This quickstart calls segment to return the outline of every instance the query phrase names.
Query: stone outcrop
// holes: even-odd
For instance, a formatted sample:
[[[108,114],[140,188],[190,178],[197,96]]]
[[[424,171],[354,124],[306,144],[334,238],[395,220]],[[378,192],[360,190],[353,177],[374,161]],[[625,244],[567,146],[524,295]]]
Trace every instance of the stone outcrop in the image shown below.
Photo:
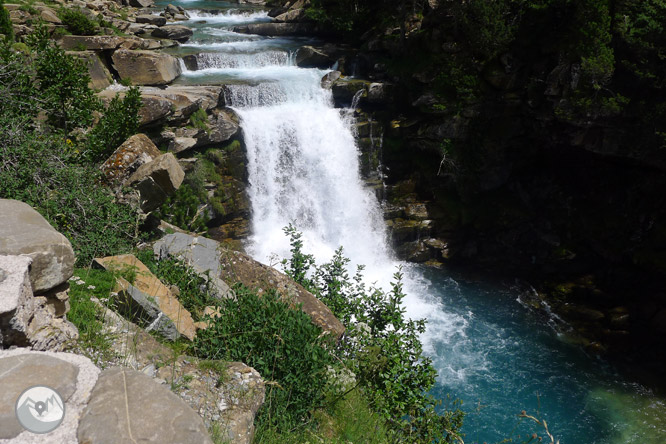
[[[86,63],[91,80],[89,84],[90,88],[96,90],[103,90],[112,84],[113,79],[108,69],[97,54],[92,51],[68,51],[67,54],[80,58]]]
[[[238,134],[239,130],[239,120],[236,114],[231,110],[214,110],[207,119],[207,128],[203,129],[184,127],[186,128],[178,128],[173,131],[164,131],[161,136],[168,140],[168,150],[174,153],[180,153],[189,149],[207,146],[227,141]]]
[[[152,36],[154,37],[171,39],[182,43],[186,42],[193,35],[193,31],[189,27],[181,25],[167,25],[158,28],[152,31]]]
[[[179,188],[183,181],[185,173],[172,153],[168,153],[162,155],[151,161],[140,166],[129,178],[126,183],[129,186],[133,186],[139,191],[141,200],[141,209],[147,213],[157,208],[172,194]]]
[[[283,299],[295,307],[302,303],[302,310],[311,317],[312,322],[336,338],[340,337],[344,331],[344,327],[325,304],[320,301],[313,295],[283,273],[262,264],[242,253],[226,249],[216,242],[209,240],[201,242],[199,238],[180,233],[174,233],[164,237],[154,245],[155,252],[161,257],[173,256],[178,257],[189,254],[193,257],[197,255],[203,255],[205,250],[206,263],[210,268],[211,276],[219,277],[228,284],[241,283],[250,288],[254,288],[260,294],[271,288],[275,288],[281,295]],[[220,260],[211,260],[217,256]]]
[[[134,324],[124,319],[100,304],[104,314],[104,331],[110,335],[111,347],[117,356],[115,364],[134,369],[154,378],[156,382],[169,385],[176,394],[199,414],[208,428],[215,425],[229,438],[229,442],[244,444],[251,444],[254,429],[254,417],[264,401],[265,393],[264,382],[255,370],[240,362],[202,361],[190,356],[181,356],[174,360],[172,350],[160,343],[152,336]]]
[[[119,48],[126,39],[124,37],[116,36],[110,36],[106,35],[102,36],[91,36],[69,35],[64,35],[60,43],[61,47],[66,50],[78,50],[82,48],[86,50],[92,50],[96,51],[105,50],[113,50]]]
[[[249,34],[254,34],[264,36],[310,36],[317,33],[317,29],[315,25],[310,23],[258,23],[242,26],[237,26],[233,28],[233,32]]]
[[[0,422],[0,439],[13,439],[14,444],[39,442],[70,443],[77,442],[76,435],[79,419],[99,375],[99,369],[88,359],[82,356],[69,353],[37,352],[26,349],[16,349],[12,350],[0,350]],[[25,431],[16,418],[14,407],[19,395],[25,390],[34,385],[45,385],[54,389],[59,393],[64,402],[65,415],[61,424],[47,435],[38,435]],[[34,438],[39,437],[43,439],[38,441]]]
[[[117,185],[123,185],[135,171],[141,166],[157,158],[162,154],[152,141],[144,134],[136,134],[127,139],[123,144],[119,146],[109,158],[104,162],[100,168],[107,180],[111,183]]]
[[[136,85],[164,85],[170,83],[181,74],[181,68],[177,58],[167,54],[151,52],[152,51],[137,50],[133,51],[121,49],[114,52],[112,56],[113,64],[121,79],[130,81]]]
[[[303,46],[296,52],[296,64],[300,67],[314,67],[324,69],[331,67],[336,62],[330,56],[322,51],[311,46]]]
[[[72,275],[75,259],[72,247],[68,239],[56,230],[36,211],[27,204],[14,200],[0,199],[0,255],[24,255],[32,258],[32,264],[30,270],[30,279],[33,291],[37,294],[47,291],[65,282]]]
[[[130,6],[132,6],[138,8],[148,8],[154,6],[154,4],[153,0],[128,0]]]
[[[165,17],[148,14],[136,15],[136,23],[144,23],[159,26],[157,27],[166,25],[167,21]]]
[[[123,278],[117,278],[117,285],[115,290],[118,294],[119,308],[121,312],[150,331],[155,331],[169,340],[176,340],[181,335],[193,341],[196,331],[191,315],[180,303],[168,287],[161,283],[159,279],[151,273],[149,269],[133,255],[123,255],[96,259],[93,263],[105,269],[120,272],[124,270],[129,270],[136,274],[132,284]]]
[[[148,376],[137,371],[120,368],[110,368],[100,374],[87,406],[82,415],[77,432],[79,442],[94,444],[113,444],[121,442],[160,442],[213,444],[202,419],[177,396],[165,387],[156,383]]]

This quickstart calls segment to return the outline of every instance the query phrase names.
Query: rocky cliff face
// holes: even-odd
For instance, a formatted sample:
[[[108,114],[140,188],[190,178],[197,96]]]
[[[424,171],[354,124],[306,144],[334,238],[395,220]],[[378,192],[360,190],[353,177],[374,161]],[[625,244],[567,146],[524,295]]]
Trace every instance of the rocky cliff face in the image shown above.
[[[345,57],[339,64],[343,77],[331,85],[339,106],[348,106],[356,94],[359,111],[359,142],[364,158],[375,160],[371,171],[385,183],[380,189],[397,252],[410,261],[480,268],[488,272],[527,278],[572,324],[590,350],[621,355],[629,352],[650,353],[662,345],[666,307],[663,284],[666,273],[666,211],[660,191],[666,186],[665,159],[658,120],[663,94],[658,86],[661,66],[649,58],[645,68],[653,73],[652,84],[635,72],[635,55],[611,11],[606,11],[614,64],[603,79],[593,79],[588,71],[590,62],[573,43],[579,6],[539,12],[524,10],[521,21],[504,43],[479,40],[460,16],[463,2],[433,3],[409,18],[401,29],[375,27],[364,34],[357,54]],[[372,101],[371,90],[390,87],[390,100]],[[370,80],[366,82],[344,79],[353,74]]]

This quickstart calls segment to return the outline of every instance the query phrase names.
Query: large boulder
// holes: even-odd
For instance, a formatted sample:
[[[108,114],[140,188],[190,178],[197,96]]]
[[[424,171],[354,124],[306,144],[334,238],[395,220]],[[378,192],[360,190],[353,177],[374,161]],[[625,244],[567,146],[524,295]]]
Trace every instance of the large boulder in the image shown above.
[[[218,242],[181,233],[173,233],[165,236],[154,245],[154,251],[160,257],[183,257],[193,261],[199,256],[207,258],[200,267],[206,267],[212,276],[220,278],[228,284],[240,283],[250,288],[254,288],[260,294],[274,287],[279,292],[284,300],[295,307],[300,306],[303,311],[311,317],[312,322],[337,339],[342,335],[345,329],[339,320],[332,313],[329,308],[299,284],[284,274],[270,267],[261,264],[245,254],[222,247]]]
[[[0,349],[12,345],[29,343],[27,339],[29,324],[34,312],[35,305],[29,277],[29,269],[32,259],[26,256],[0,256]]]
[[[113,64],[121,79],[130,81],[136,85],[164,85],[170,83],[181,74],[181,67],[177,58],[167,54],[157,53],[151,51],[137,50],[134,51],[121,49],[114,52],[112,56]]]
[[[181,186],[185,173],[172,153],[167,153],[147,163],[140,166],[130,177],[126,183],[129,186],[133,186],[138,189],[141,197],[141,207],[143,211],[148,212],[157,208],[165,201],[167,197],[175,192]]]
[[[187,41],[193,34],[193,31],[189,27],[181,25],[167,25],[158,28],[152,31],[152,36],[159,38],[165,38],[177,41],[182,43]]]
[[[36,211],[28,205],[19,201],[7,199],[0,199],[0,255],[24,255],[32,258],[32,265],[30,271],[30,279],[33,291],[38,294],[49,290],[65,282],[72,276],[75,259],[72,247],[68,239],[56,230]]]
[[[70,353],[38,352],[27,349],[14,349],[12,350],[0,350],[0,418],[0,440],[10,438],[10,442],[23,443],[49,442],[54,443],[77,443],[76,434],[79,419],[98,377],[100,370],[86,357]],[[44,435],[37,435],[27,431],[18,423],[14,409],[15,403],[22,392],[34,385],[44,385],[56,390],[64,402],[65,415],[62,422],[55,430]]]
[[[335,62],[335,60],[325,53],[311,46],[303,46],[296,52],[296,64],[300,67],[314,67],[324,69],[331,67]]]
[[[137,442],[190,443],[213,444],[201,417],[176,395],[166,387],[157,383],[149,376],[136,371],[122,368],[109,368],[100,374],[80,421],[77,434],[79,442],[93,444],[109,444]]]
[[[318,32],[315,24],[309,23],[256,23],[248,25],[234,27],[233,32],[249,34],[254,34],[264,36],[309,36]]]
[[[148,8],[154,6],[154,1],[152,0],[127,0],[129,1],[129,5],[138,8]]]
[[[126,270],[135,273],[135,279],[131,284],[126,280],[119,277],[115,291],[118,293],[119,310],[140,325],[145,326],[148,331],[155,331],[170,340],[177,340],[181,335],[191,340],[195,337],[196,329],[191,315],[181,304],[168,288],[140,261],[132,254],[94,259],[95,265],[108,270],[119,272]]]
[[[136,15],[136,23],[144,23],[153,25],[158,26],[165,26],[167,21],[166,18],[161,16],[148,14],[141,15]]]
[[[152,141],[144,134],[136,134],[127,139],[123,144],[119,146],[109,158],[104,162],[100,168],[107,180],[114,184],[122,184],[142,165],[154,160],[162,154]]]
[[[275,17],[275,21],[280,22],[300,22],[307,18],[304,7],[299,9],[292,9],[285,12]]]
[[[79,49],[100,51],[101,50],[111,50],[119,48],[125,40],[125,37],[104,35],[98,36],[64,35],[60,43],[61,47],[66,50],[79,50]]]
[[[89,87],[95,90],[103,90],[112,84],[113,79],[109,71],[96,52],[92,51],[67,51],[67,54],[80,58],[86,63],[90,77]]]
[[[347,107],[353,104],[355,98],[359,100],[367,99],[370,82],[360,79],[340,78],[333,82],[331,87],[333,96],[336,106],[341,107]]]

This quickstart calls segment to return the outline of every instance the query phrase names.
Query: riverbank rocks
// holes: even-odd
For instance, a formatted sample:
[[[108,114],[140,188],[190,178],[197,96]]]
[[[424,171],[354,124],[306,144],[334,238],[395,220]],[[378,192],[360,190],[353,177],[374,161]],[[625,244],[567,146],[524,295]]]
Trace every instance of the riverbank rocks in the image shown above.
[[[30,279],[33,291],[37,294],[47,291],[65,282],[72,275],[75,258],[72,247],[68,239],[56,230],[36,211],[28,205],[20,201],[5,199],[0,199],[0,255],[23,255],[28,256],[33,260],[30,269]]]
[[[112,271],[121,272],[126,271],[136,276],[132,283],[120,277],[117,280],[117,285],[115,290],[118,294],[118,302],[120,306],[120,311],[130,319],[142,326],[148,331],[154,331],[160,334],[168,340],[176,340],[182,335],[190,340],[194,339],[196,331],[191,314],[184,308],[168,288],[141,262],[134,255],[123,255],[94,259],[94,265]]]
[[[89,88],[96,90],[103,90],[112,84],[113,79],[105,64],[103,63],[98,54],[93,51],[67,51],[68,55],[74,56],[79,58],[85,62],[90,76]]]
[[[77,434],[79,442],[94,444],[115,444],[121,442],[208,443],[213,444],[202,419],[176,395],[167,388],[154,382],[150,377],[137,371],[120,368],[112,368],[103,371],[100,375],[91,395],[90,400],[81,418]]]
[[[187,41],[193,35],[193,31],[189,27],[181,25],[167,25],[158,28],[152,31],[152,37],[165,38],[183,43]]]
[[[164,85],[169,83],[181,75],[181,68],[177,58],[167,54],[153,52],[142,50],[125,50],[121,49],[114,52],[112,56],[113,65],[122,80],[128,80],[137,85]]]
[[[136,134],[127,139],[123,144],[119,146],[109,158],[104,162],[100,168],[106,179],[111,183],[117,185],[123,185],[135,171],[141,166],[157,158],[162,154],[152,141],[144,134]]]
[[[309,23],[257,23],[243,26],[237,26],[233,28],[233,32],[248,34],[254,34],[264,36],[310,36],[317,33],[316,25]]]
[[[369,81],[358,79],[344,78],[340,78],[333,82],[331,87],[334,100],[336,107],[347,107],[352,105],[353,100],[356,96],[360,101],[368,96],[368,90],[370,83]]]
[[[149,24],[157,26],[162,26],[166,25],[167,21],[165,17],[154,15],[148,14],[136,15],[136,23],[142,23]]]
[[[167,257],[192,257],[201,256],[206,258],[204,267],[209,270],[212,276],[218,277],[228,284],[241,283],[250,288],[254,288],[260,294],[271,288],[275,288],[283,299],[295,307],[301,304],[301,310],[310,316],[312,322],[337,339],[344,333],[344,327],[325,304],[286,275],[270,267],[264,265],[242,253],[224,248],[218,242],[208,239],[202,241],[200,238],[180,233],[174,233],[163,237],[154,246],[154,251],[160,258]]]
[[[149,212],[154,210],[160,206],[172,194],[179,188],[183,181],[185,173],[172,153],[168,153],[160,156],[151,161],[140,166],[129,178],[126,183],[128,186],[132,186],[139,191],[141,200],[141,209],[145,212]]]
[[[125,41],[125,37],[115,36],[109,36],[107,35],[101,36],[64,35],[59,45],[66,50],[77,50],[81,49],[98,51],[105,50],[113,50],[119,48],[121,44]]]
[[[152,0],[128,0],[130,6],[132,6],[138,8],[148,8],[154,6],[154,1]]]
[[[300,67],[311,68],[313,67],[322,69],[326,69],[332,66],[336,62],[330,56],[322,51],[311,46],[303,46],[296,52],[296,64]]]
[[[12,350],[0,350],[0,422],[0,439],[11,439],[15,443],[34,443],[38,442],[69,443],[77,442],[76,435],[79,420],[99,375],[99,369],[86,357],[69,353],[37,352],[26,349],[16,349]],[[15,402],[23,391],[34,385],[45,385],[56,390],[64,401],[64,417],[62,423],[54,430],[46,435],[36,435],[27,431],[19,424],[14,410]]]

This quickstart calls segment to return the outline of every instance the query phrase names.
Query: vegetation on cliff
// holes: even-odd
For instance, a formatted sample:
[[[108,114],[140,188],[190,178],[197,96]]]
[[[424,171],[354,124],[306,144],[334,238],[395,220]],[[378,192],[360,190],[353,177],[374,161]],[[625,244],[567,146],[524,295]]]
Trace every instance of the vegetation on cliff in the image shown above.
[[[138,213],[128,205],[118,202],[111,191],[103,185],[98,163],[138,128],[139,91],[134,89],[122,99],[115,99],[105,108],[89,87],[88,71],[84,62],[67,54],[51,42],[44,28],[37,28],[25,46],[18,46],[20,51],[9,45],[0,45],[0,125],[3,129],[0,135],[0,197],[20,200],[33,206],[58,230],[67,236],[73,244],[79,264],[88,264],[94,256],[129,251],[140,238]]]

